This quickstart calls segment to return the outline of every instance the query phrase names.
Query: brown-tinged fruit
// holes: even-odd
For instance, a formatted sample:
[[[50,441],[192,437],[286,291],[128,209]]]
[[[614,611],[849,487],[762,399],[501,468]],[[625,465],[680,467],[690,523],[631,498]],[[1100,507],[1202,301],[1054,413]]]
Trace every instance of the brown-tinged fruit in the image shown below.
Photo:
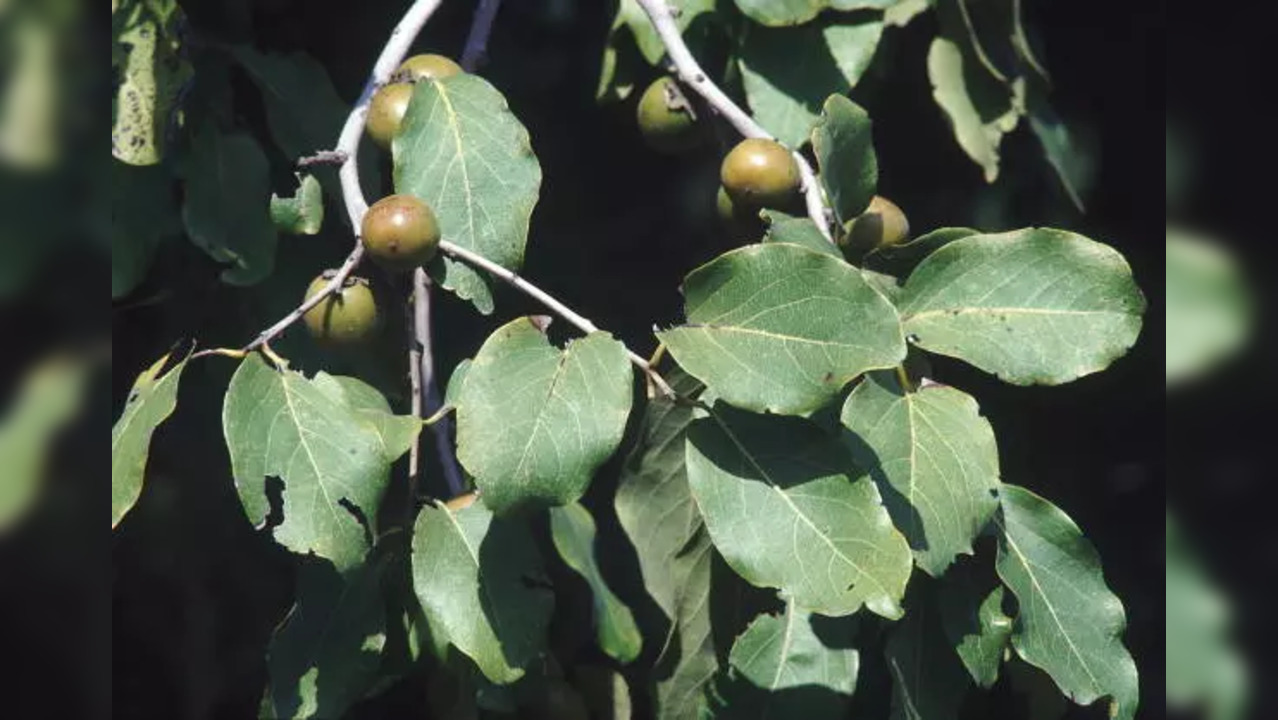
[[[389,150],[393,140],[401,128],[413,91],[413,85],[406,83],[392,83],[379,88],[374,94],[370,102],[366,123],[366,131],[369,136],[379,147]]]
[[[750,242],[757,241],[763,234],[766,228],[765,223],[759,215],[759,209],[735,203],[724,187],[720,185],[717,190],[716,203],[716,211],[722,227],[729,237],[735,241]]]
[[[775,141],[761,138],[747,138],[738,143],[725,157],[721,166],[720,175],[721,182],[734,203],[750,206],[784,209],[790,205],[801,183],[798,167],[789,150]]]
[[[372,292],[367,281],[362,278],[348,278],[339,290],[325,298],[304,314],[303,321],[312,336],[322,345],[334,347],[345,347],[360,344],[372,337],[380,327],[380,315]],[[330,277],[325,274],[317,277],[311,282],[305,294],[307,301],[324,289],[330,281]]]
[[[649,85],[639,100],[636,111],[638,126],[646,142],[654,149],[662,153],[676,154],[688,151],[700,143],[699,129],[690,103],[675,81],[669,77],[661,77]]]
[[[845,224],[845,235],[842,243],[849,248],[863,253],[879,248],[899,244],[908,239],[909,235],[908,221],[904,213],[896,204],[884,197],[875,195],[863,213]]]
[[[432,80],[441,80],[464,72],[461,66],[446,56],[435,54],[418,54],[405,60],[391,77],[393,82],[418,82]]]
[[[365,214],[361,224],[361,240],[369,256],[381,265],[392,270],[408,270],[426,263],[435,256],[441,239],[439,225],[431,208],[413,195],[397,194],[383,198],[372,205]]]

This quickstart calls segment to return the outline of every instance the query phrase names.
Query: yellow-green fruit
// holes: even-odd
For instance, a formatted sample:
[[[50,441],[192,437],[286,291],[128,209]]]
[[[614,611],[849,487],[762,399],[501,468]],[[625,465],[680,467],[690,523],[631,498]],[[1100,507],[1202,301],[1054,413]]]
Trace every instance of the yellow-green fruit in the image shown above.
[[[736,145],[723,160],[720,171],[721,183],[736,204],[782,209],[789,205],[800,185],[799,170],[790,152],[776,141],[759,138],[747,138]]]
[[[436,254],[440,240],[440,232],[437,220],[431,208],[419,199],[411,195],[397,194],[383,198],[371,206],[364,216],[361,226],[361,240],[366,251],[373,260],[390,270],[408,270],[428,262]]]
[[[909,235],[908,221],[902,210],[894,203],[886,198],[875,195],[863,213],[845,224],[846,235],[843,243],[851,248],[867,252],[876,248],[899,244],[907,239]]]
[[[458,64],[448,57],[436,54],[419,54],[406,59],[398,68],[392,77],[395,82],[417,82],[425,80],[439,80],[465,72]]]
[[[662,77],[650,84],[639,100],[636,112],[638,126],[646,142],[654,149],[664,153],[675,154],[686,151],[696,146],[700,141],[699,131],[687,100],[675,81],[668,77]]]
[[[398,133],[401,126],[413,93],[413,85],[406,83],[391,83],[382,87],[375,92],[370,102],[366,124],[366,130],[371,139],[383,149],[389,149],[394,138]]]
[[[380,318],[374,296],[366,280],[359,278],[348,278],[340,290],[324,299],[304,314],[303,321],[313,337],[322,344],[332,346],[348,346],[358,344],[373,336],[379,328]],[[306,291],[305,298],[310,299],[328,285],[329,279],[322,274],[313,280]]]

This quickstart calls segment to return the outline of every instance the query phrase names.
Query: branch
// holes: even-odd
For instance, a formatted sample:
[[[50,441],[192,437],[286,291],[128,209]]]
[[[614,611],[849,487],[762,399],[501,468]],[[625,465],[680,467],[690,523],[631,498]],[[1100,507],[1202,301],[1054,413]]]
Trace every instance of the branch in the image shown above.
[[[336,148],[331,153],[330,157],[343,159],[339,169],[339,177],[348,216],[357,236],[368,206],[360,187],[357,153],[360,139],[364,131],[369,103],[376,89],[386,83],[392,73],[402,62],[413,42],[442,0],[416,0],[393,30],[381,52],[359,97],[341,130]],[[242,350],[247,352],[259,348],[282,332],[330,295],[337,292],[363,258],[363,246],[357,237],[355,246],[339,268],[323,289],[273,325],[263,331]],[[210,351],[202,351],[192,357],[201,357]]]
[[[599,331],[599,327],[516,273],[472,251],[448,241],[441,241],[439,248],[444,253],[454,258],[483,269],[506,282],[518,290],[538,301],[573,325],[587,334]],[[645,359],[627,348],[627,354],[633,364],[643,372],[664,395],[674,397],[676,393]]]
[[[684,42],[671,10],[664,0],[636,0],[647,15],[663,44],[680,80],[693,89],[713,108],[723,116],[743,137],[776,140],[771,135],[709,79]],[[814,172],[803,156],[797,152],[792,152],[800,173],[808,214],[825,238],[833,244],[827,208]]]
[[[416,363],[414,368],[418,383],[415,389],[415,416],[421,418],[430,417],[437,413],[442,404],[434,377],[434,367],[431,337],[430,279],[424,269],[418,268],[413,272],[413,346],[410,355]],[[448,487],[450,498],[461,494],[464,488],[464,482],[451,445],[451,420],[445,415],[429,426],[435,439],[440,465]],[[410,487],[415,484],[416,476],[410,474]],[[412,496],[416,495],[414,486]]]
[[[501,0],[478,0],[478,4],[472,20],[471,27],[463,51],[460,63],[461,67],[467,72],[473,72],[477,65],[486,58],[487,43],[496,14],[501,4]]]

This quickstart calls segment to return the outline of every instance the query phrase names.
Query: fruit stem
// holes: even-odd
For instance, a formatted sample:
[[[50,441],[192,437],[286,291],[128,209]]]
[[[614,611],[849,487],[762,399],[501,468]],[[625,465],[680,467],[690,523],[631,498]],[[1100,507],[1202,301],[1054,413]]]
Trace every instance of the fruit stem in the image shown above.
[[[717,111],[745,138],[776,139],[740,107],[709,79],[684,42],[671,10],[664,0],[636,0],[648,17],[663,44],[680,80],[701,95],[707,103]],[[829,242],[834,243],[827,211],[820,186],[810,165],[800,153],[792,152],[800,173],[807,211],[821,233]]]

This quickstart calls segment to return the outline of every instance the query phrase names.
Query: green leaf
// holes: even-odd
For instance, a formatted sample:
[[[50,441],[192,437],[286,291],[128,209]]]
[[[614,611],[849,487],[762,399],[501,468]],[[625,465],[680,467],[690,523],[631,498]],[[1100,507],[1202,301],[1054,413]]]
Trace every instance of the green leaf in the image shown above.
[[[1254,300],[1239,263],[1224,245],[1177,228],[1168,228],[1166,243],[1166,329],[1166,381],[1169,386],[1202,376],[1239,351],[1248,341],[1254,322]]]
[[[960,563],[950,569],[942,579],[938,591],[939,606],[944,630],[963,664],[977,685],[984,688],[991,688],[997,680],[1013,627],[1012,620],[1003,611],[1004,588],[992,576],[987,583],[981,583],[970,563]]]
[[[884,24],[889,27],[905,27],[913,19],[930,8],[934,0],[895,0],[897,1],[884,11]]]
[[[709,684],[719,667],[714,644],[710,602],[712,563],[715,549],[703,527],[699,527],[695,536],[671,561],[669,573],[676,585],[673,599],[672,626],[653,671],[655,677],[657,716],[660,720],[702,720],[707,710]]]
[[[361,698],[374,681],[381,663],[386,629],[380,582],[382,571],[381,564],[363,565],[344,578],[326,561],[304,558],[299,569],[296,603],[272,639],[267,653],[267,664],[270,682],[267,700],[273,718],[338,718]]]
[[[893,681],[890,720],[957,720],[962,701],[970,686],[970,681],[952,648],[947,645],[935,602],[934,589],[928,584],[912,591],[905,617],[890,629],[884,652],[885,659]]]
[[[235,285],[253,285],[268,277],[273,270],[277,237],[268,210],[270,192],[267,161],[256,141],[247,134],[224,135],[211,123],[206,123],[194,140],[186,176],[184,204],[182,210],[183,222],[192,241],[217,262],[230,264],[222,273],[222,281]]]
[[[64,98],[70,95],[67,85],[75,85],[62,65],[67,48],[79,39],[67,30],[76,13],[67,9],[75,6],[65,2],[54,12],[3,12],[14,9],[11,5],[0,10],[4,17],[0,38],[5,50],[4,76],[0,79],[0,165],[19,171],[42,171],[58,164],[65,153],[63,139]]]
[[[973,235],[981,234],[978,230],[959,227],[948,227],[934,230],[904,244],[879,247],[866,254],[863,261],[864,267],[900,277],[906,277],[930,254],[952,242]]]
[[[933,577],[940,577],[960,554],[972,554],[972,543],[997,510],[999,481],[998,454],[993,431],[972,397],[952,387],[930,383],[910,392],[903,391],[895,375],[889,372],[870,373],[852,392],[843,405],[841,420],[846,429],[845,440],[858,466],[867,470],[876,482],[894,523],[908,539],[918,566]]]
[[[827,97],[848,92],[869,67],[883,29],[882,17],[876,13],[850,16],[830,15],[818,21],[796,27],[779,28],[747,27],[738,52],[739,63],[747,101],[757,121],[788,147],[798,147],[807,140]]]
[[[711,632],[710,603],[712,545],[688,486],[684,450],[687,428],[693,417],[693,406],[657,395],[648,402],[637,441],[624,464],[614,502],[618,520],[635,549],[645,589],[672,624],[656,666],[669,672],[658,672],[655,691],[660,718],[698,720],[705,705],[704,689],[719,668]],[[677,368],[665,377],[675,391],[685,398],[698,398],[704,386]]]
[[[446,387],[443,405],[456,408],[457,400],[461,397],[461,388],[464,382],[466,375],[470,368],[471,360],[468,358],[460,360],[454,368]]]
[[[1012,645],[1025,661],[1046,671],[1067,696],[1084,706],[1103,696],[1111,697],[1109,717],[1119,720],[1134,719],[1138,700],[1138,670],[1120,638],[1126,624],[1122,603],[1105,585],[1097,553],[1070,518],[1052,504],[1024,488],[1005,484],[1001,494],[1002,512],[996,568],[1001,579],[1018,599],[1019,610],[1012,637]]]
[[[1097,168],[1094,151],[1085,145],[1077,133],[1072,131],[1046,99],[1047,89],[1042,81],[1031,80],[1028,85],[1026,101],[1026,110],[1030,128],[1039,141],[1045,156],[1071,201],[1080,212],[1086,212],[1084,198],[1092,187]]]
[[[59,433],[79,416],[89,378],[90,364],[82,357],[53,355],[37,362],[25,372],[5,414],[0,420],[0,490],[0,534],[12,527],[32,506],[45,479],[46,468]],[[116,486],[113,471],[113,526],[115,520]],[[115,463],[113,430],[113,470]]]
[[[811,20],[827,8],[842,11],[862,9],[886,9],[894,4],[899,0],[735,0],[737,7],[748,17],[761,25],[770,26],[781,26],[800,25]]]
[[[311,174],[296,174],[300,185],[294,195],[290,197],[271,196],[269,208],[271,218],[278,231],[292,234],[311,235],[317,234],[321,228],[324,214],[322,191],[319,181]]]
[[[613,36],[623,26],[629,29],[640,52],[649,65],[657,66],[665,54],[665,48],[647,16],[636,0],[620,0],[612,28]],[[675,23],[681,34],[686,32],[695,20],[700,16],[715,13],[715,0],[666,0],[666,5],[672,12]]]
[[[323,65],[312,56],[299,52],[284,54],[262,54],[245,44],[231,47],[231,53],[261,93],[272,138],[287,158],[294,160],[333,147],[350,110],[349,104],[340,97]],[[375,152],[364,152],[361,157],[360,176],[361,185],[371,198],[380,194],[381,180]],[[330,166],[317,166],[313,172],[331,199],[339,203],[343,202],[336,169]],[[373,149],[366,142],[367,151]]]
[[[600,648],[623,665],[629,663],[638,656],[642,646],[642,638],[630,610],[609,588],[604,580],[595,558],[595,523],[589,512],[577,503],[551,509],[550,516],[553,542],[565,563],[585,579],[591,588],[594,600],[594,619]]]
[[[459,74],[440,81],[417,83],[400,132],[393,142],[395,192],[415,195],[430,205],[438,219],[443,237],[514,271],[522,265],[530,217],[538,197],[542,174],[526,130],[510,111],[504,96],[477,75]],[[433,278],[487,315],[494,309],[489,277],[453,259],[439,257],[429,267]]]
[[[110,162],[106,189],[110,196],[110,217],[109,234],[111,247],[112,299],[120,298],[135,289],[146,277],[159,244],[165,236],[177,234],[182,230],[173,193],[173,180],[167,168],[158,166],[138,167],[129,165],[112,158]]]
[[[500,684],[512,683],[524,675],[524,668],[543,651],[553,602],[535,540],[521,521],[496,518],[480,500],[454,514],[444,507],[425,506],[419,514],[414,531],[412,565],[415,592],[434,629],[439,629],[452,645],[472,659],[488,680]]]
[[[1203,716],[1212,720],[1235,720],[1246,716],[1250,685],[1247,668],[1232,637],[1232,611],[1229,600],[1215,585],[1169,511],[1166,520],[1166,695],[1167,705],[1184,711],[1205,710]]]
[[[852,644],[857,623],[854,618],[827,618],[799,610],[791,601],[782,615],[761,614],[733,644],[729,659],[733,676],[725,693],[734,718],[785,718],[838,719],[845,717],[855,686],[859,668],[859,654]]]
[[[356,417],[368,424],[377,434],[384,456],[388,463],[392,463],[408,451],[421,431],[422,425],[420,420],[410,415],[395,415],[383,395],[370,385],[356,378],[343,376],[332,376],[321,371],[311,380],[314,386],[354,413]]]
[[[928,73],[935,101],[945,113],[957,141],[966,154],[982,168],[986,182],[992,183],[997,178],[999,169],[999,148],[1003,136],[1016,127],[1024,101],[1024,82],[1018,80],[1010,88],[997,82],[976,65],[976,59],[964,52],[963,45],[948,37],[939,36],[933,39],[927,59]]]
[[[372,520],[389,476],[389,466],[379,434],[345,405],[298,372],[270,367],[256,352],[242,362],[229,383],[223,409],[223,426],[237,489],[249,520],[257,527],[264,525],[269,507],[265,479],[270,475],[283,480],[283,521],[274,530],[275,539],[295,553],[312,553],[332,561],[342,573],[361,563],[369,547],[369,532],[355,511]]]
[[[475,478],[487,506],[499,515],[522,508],[562,505],[578,500],[586,490],[596,469],[610,457],[622,440],[632,401],[632,374],[625,347],[602,331],[571,341],[562,352],[549,343],[543,332],[545,318],[526,317],[509,322],[490,335],[468,368],[456,402],[458,459]]]
[[[928,256],[908,278],[899,307],[905,330],[921,349],[959,358],[1012,384],[1061,384],[1104,369],[1129,349],[1139,333],[1145,301],[1124,258],[1114,249],[1068,231],[1034,228],[1003,233],[971,236],[948,244]]]
[[[875,194],[878,175],[877,162],[872,141],[871,124],[868,112],[844,96],[832,95],[825,101],[820,118],[811,133],[811,140],[818,165],[820,178],[840,226],[864,212]]]
[[[798,414],[809,412],[830,401],[848,382],[868,370],[894,366],[904,358],[906,349],[896,309],[853,267],[829,255],[793,245],[780,243],[750,246],[727,253],[689,273],[683,284],[687,324],[657,334],[680,365],[730,404],[753,411]]]
[[[180,379],[186,363],[185,357],[166,372],[161,373],[171,357],[166,354],[137,376],[120,417],[112,428],[112,528],[116,527],[122,518],[133,506],[141,494],[151,438],[155,430],[175,410]]]
[[[767,210],[762,212],[769,222],[762,243],[791,243],[841,259],[843,256],[837,247],[823,236],[817,226],[810,218],[791,216],[779,211]]]
[[[152,165],[160,162],[165,152],[165,134],[170,125],[181,88],[192,76],[192,68],[180,52],[178,26],[184,22],[184,15],[174,0],[126,1],[112,14],[112,64],[120,79],[112,102],[112,156],[131,165]]]
[[[753,415],[716,403],[712,416],[694,420],[687,432],[688,482],[716,547],[732,569],[755,586],[777,588],[802,609],[833,616],[849,615],[864,605],[873,612],[891,620],[901,616],[900,604],[912,566],[908,542],[893,526],[872,479],[856,474],[851,457],[839,443],[808,421],[799,418]]]

